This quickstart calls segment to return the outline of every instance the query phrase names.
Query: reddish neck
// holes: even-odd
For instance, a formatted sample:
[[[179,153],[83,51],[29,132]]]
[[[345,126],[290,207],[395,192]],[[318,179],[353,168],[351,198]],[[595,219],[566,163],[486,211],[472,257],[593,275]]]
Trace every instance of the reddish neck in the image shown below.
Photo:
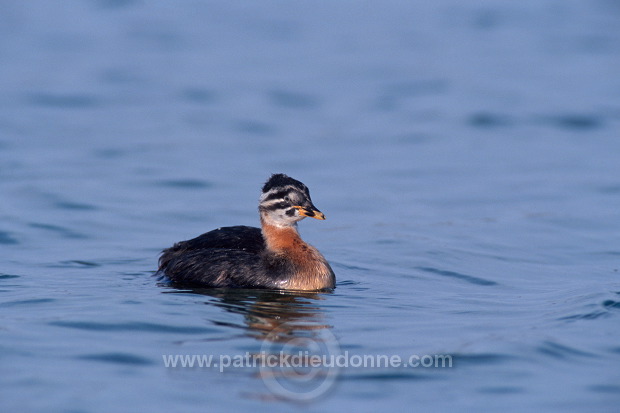
[[[263,236],[265,240],[267,248],[272,251],[280,251],[300,248],[304,245],[307,245],[301,238],[295,226],[290,226],[282,227],[273,225],[261,220]]]
[[[290,274],[290,278],[283,283],[283,288],[294,290],[318,290],[326,288],[333,288],[335,283],[333,271],[323,256],[313,247],[303,241],[300,236],[295,226],[290,226],[282,227],[273,225],[267,222],[261,216],[262,231],[267,250],[279,255],[285,256],[294,266],[295,270]]]

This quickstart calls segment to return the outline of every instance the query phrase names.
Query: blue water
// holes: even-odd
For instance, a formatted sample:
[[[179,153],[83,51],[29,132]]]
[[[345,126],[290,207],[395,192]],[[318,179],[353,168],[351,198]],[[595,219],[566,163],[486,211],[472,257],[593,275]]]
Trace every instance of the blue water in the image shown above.
[[[0,410],[21,412],[320,411],[617,411],[620,395],[620,3],[614,0],[377,2],[191,2],[102,0],[0,2]],[[176,290],[154,276],[159,250],[222,225],[258,225],[256,209],[260,186],[271,172],[284,172],[306,183],[327,221],[304,220],[299,227],[304,238],[322,251],[336,271],[338,285],[333,293],[298,295],[272,293]],[[232,356],[258,352],[281,341],[306,340],[349,355],[451,355],[452,368],[342,368],[329,378],[327,391],[303,401],[304,381],[287,396],[270,387],[274,379],[290,379],[252,367],[230,369],[165,367],[162,356],[174,354]]]

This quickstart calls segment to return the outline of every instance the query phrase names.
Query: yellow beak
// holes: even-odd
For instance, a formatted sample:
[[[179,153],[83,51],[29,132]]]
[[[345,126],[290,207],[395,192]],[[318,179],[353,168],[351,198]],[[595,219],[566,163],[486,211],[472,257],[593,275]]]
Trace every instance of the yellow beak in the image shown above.
[[[299,214],[306,217],[310,217],[321,220],[325,220],[325,215],[317,209],[313,208],[307,208],[300,206],[293,206],[293,208],[296,208],[299,212]]]

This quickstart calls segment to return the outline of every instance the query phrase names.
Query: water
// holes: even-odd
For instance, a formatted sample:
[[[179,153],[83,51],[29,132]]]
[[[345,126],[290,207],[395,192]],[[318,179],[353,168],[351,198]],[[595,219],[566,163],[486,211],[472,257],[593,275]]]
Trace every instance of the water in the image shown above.
[[[186,411],[249,409],[260,411],[412,410],[417,411],[616,411],[620,396],[620,208],[620,64],[620,4],[616,1],[495,1],[383,2],[368,6],[353,2],[146,2],[101,0],[86,2],[0,2],[0,252],[0,406],[3,411],[35,412]],[[160,249],[222,225],[256,225],[258,189],[271,172],[285,172],[307,184],[328,221],[301,222],[301,234],[324,253],[337,273],[338,285],[334,293],[299,295],[249,291],[177,291],[152,276]],[[165,354],[232,356],[275,352],[283,342],[291,351],[309,341],[319,353],[398,356],[451,355],[452,368],[343,368],[313,376],[330,384],[324,393],[302,400],[313,382],[251,367],[225,369],[165,367]],[[284,394],[277,384],[297,385]]]

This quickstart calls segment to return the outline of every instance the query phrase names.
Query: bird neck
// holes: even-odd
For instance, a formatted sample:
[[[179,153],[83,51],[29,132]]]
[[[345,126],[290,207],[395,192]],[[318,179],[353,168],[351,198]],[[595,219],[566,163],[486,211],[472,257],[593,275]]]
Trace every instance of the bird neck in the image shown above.
[[[303,249],[303,246],[307,245],[301,238],[297,230],[296,226],[279,226],[271,224],[264,219],[261,219],[262,232],[266,245],[267,249],[275,252],[279,252],[287,250],[294,250]]]
[[[335,285],[335,277],[333,271],[325,259],[317,249],[302,240],[297,230],[296,226],[277,226],[269,223],[261,218],[262,232],[268,253],[284,258],[292,265],[294,269],[289,278],[283,282],[282,287],[287,289],[300,290],[318,290],[328,288],[333,288]]]

